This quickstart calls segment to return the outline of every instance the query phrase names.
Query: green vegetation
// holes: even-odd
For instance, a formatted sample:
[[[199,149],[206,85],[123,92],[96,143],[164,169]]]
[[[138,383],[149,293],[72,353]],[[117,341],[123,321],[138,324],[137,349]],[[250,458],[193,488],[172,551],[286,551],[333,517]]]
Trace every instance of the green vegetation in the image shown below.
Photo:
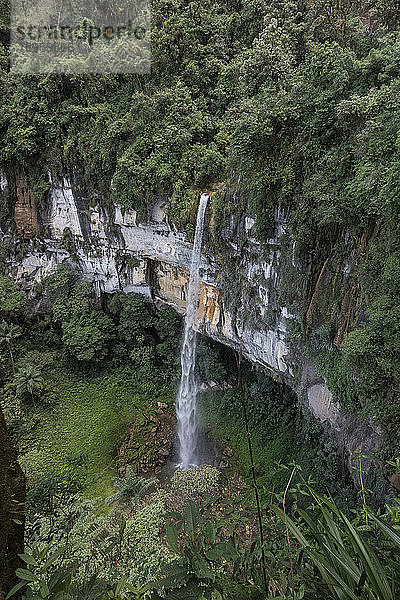
[[[199,340],[198,377],[219,383],[219,388],[202,396],[201,414],[205,423],[212,422],[230,468],[221,472],[211,466],[175,473],[170,482],[137,474],[135,466],[116,461],[117,451],[132,424],[146,425],[137,438],[146,450],[152,439],[155,406],[166,407],[174,402],[170,384],[176,375],[176,353],[180,331],[179,318],[166,306],[158,312],[143,296],[118,294],[104,299],[103,308],[97,305],[89,287],[82,283],[71,269],[62,268],[44,284],[52,304],[52,315],[32,320],[17,311],[11,315],[19,324],[5,324],[5,328],[17,328],[18,335],[12,336],[13,360],[4,341],[3,366],[15,364],[15,371],[3,369],[2,404],[28,476],[26,552],[21,558],[27,565],[17,571],[24,600],[34,597],[44,600],[62,592],[68,600],[85,598],[129,600],[189,598],[195,600],[260,600],[265,597],[258,525],[254,509],[242,408],[234,382],[232,352],[203,339]],[[314,419],[299,415],[293,393],[261,371],[256,372],[245,363],[242,370],[258,485],[262,492],[261,521],[265,529],[266,579],[271,598],[317,600],[321,593],[335,600],[395,600],[398,587],[397,558],[399,510],[389,507],[393,529],[368,506],[377,501],[367,488],[363,474],[360,506],[341,468],[332,443]],[[76,351],[65,337],[65,329],[81,313],[98,315],[95,327],[106,319],[112,324],[113,338],[96,337],[95,361]],[[338,504],[314,491],[314,487],[335,494]],[[294,459],[302,465],[282,466]]]
[[[114,201],[137,210],[142,219],[156,196],[168,199],[170,218],[191,236],[198,189],[219,187],[211,203],[215,223],[212,241],[224,258],[222,232],[230,215],[255,214],[257,239],[266,243],[273,231],[273,214],[278,205],[291,211],[281,271],[286,273],[281,301],[296,312],[303,326],[302,336],[310,346],[321,328],[327,333],[322,344],[328,356],[343,345],[344,355],[332,361],[330,355],[321,361],[321,371],[334,385],[337,396],[344,406],[368,416],[377,415],[388,440],[387,453],[393,458],[398,450],[390,403],[399,396],[397,343],[399,303],[398,278],[399,117],[398,12],[394,4],[384,0],[360,1],[256,0],[185,3],[181,0],[158,0],[152,3],[152,74],[138,76],[110,75],[69,76],[61,74],[16,76],[7,71],[7,18],[2,24],[3,59],[0,72],[1,134],[0,160],[13,191],[19,179],[26,177],[38,205],[44,205],[49,187],[48,174],[72,173],[73,184],[85,199],[107,205]],[[64,344],[77,359],[102,362],[115,340],[110,318],[87,306],[69,312],[68,302],[64,303],[68,318],[63,324]],[[226,303],[233,312],[237,306],[241,284],[235,263],[222,260],[221,271]],[[315,320],[310,324],[307,315],[316,282],[327,260],[330,276],[328,288],[320,296]],[[336,337],[344,319],[342,303],[350,294],[356,296],[343,336]],[[346,282],[339,272],[345,255],[355,258],[351,280]],[[15,192],[2,200],[1,215],[10,217]],[[153,358],[149,347],[143,356],[137,352],[137,363]],[[12,304],[21,301],[14,291],[6,296]],[[303,268],[292,267],[292,252]]]
[[[91,495],[101,495],[105,498],[112,489],[111,482],[113,475],[113,462],[118,445],[124,437],[129,426],[141,410],[146,410],[146,405],[150,398],[140,385],[134,381],[134,373],[131,368],[119,369],[92,376],[70,373],[64,367],[53,369],[49,376],[56,394],[56,405],[54,409],[47,409],[40,424],[36,427],[34,447],[22,456],[22,462],[27,468],[30,475],[38,474],[62,464],[65,457],[85,452],[89,458],[90,472],[95,479],[91,489]],[[172,401],[172,396],[167,394],[157,397],[163,401]]]
[[[7,345],[11,361],[13,373],[15,374],[15,369],[13,349],[13,343],[21,334],[21,330],[17,325],[11,324],[3,320],[0,324],[0,344]]]
[[[357,515],[345,515],[330,498],[317,494],[303,476],[299,466],[280,466],[284,486],[270,493],[263,504],[264,547],[267,559],[265,567],[267,591],[264,586],[260,558],[260,539],[253,510],[241,493],[226,481],[201,503],[185,500],[182,508],[167,513],[165,506],[171,502],[170,489],[158,490],[138,504],[134,503],[133,514],[119,512],[95,516],[92,503],[72,496],[61,505],[56,505],[50,519],[44,515],[35,531],[35,539],[22,557],[27,567],[16,571],[20,579],[19,589],[25,588],[27,600],[34,594],[41,600],[49,596],[47,590],[59,585],[58,591],[68,593],[67,598],[74,600],[90,593],[95,598],[170,600],[181,598],[196,600],[260,600],[267,597],[282,600],[317,600],[323,596],[332,600],[396,600],[399,587],[399,505],[388,508],[384,515],[378,516],[365,504]]]
[[[209,392],[201,396],[200,403],[200,409],[203,423],[210,428],[222,447],[226,445],[235,450],[234,457],[234,469],[242,472],[246,479],[250,480],[250,464],[248,456],[247,439],[243,423],[243,416],[237,388],[223,392]],[[275,461],[288,462],[294,458],[296,449],[293,440],[295,430],[290,417],[290,407],[286,405],[286,415],[284,423],[274,423],[275,426],[271,428],[269,419],[265,417],[265,423],[258,423],[259,427],[254,428],[255,421],[250,418],[255,459],[255,463],[260,484],[270,490],[276,480]]]
[[[157,478],[150,478],[140,477],[136,475],[132,467],[128,465],[124,476],[116,478],[113,481],[114,486],[118,491],[110,498],[108,502],[113,503],[117,502],[121,503],[134,502],[147,493],[158,483]]]
[[[254,460],[258,482],[265,494],[282,485],[285,473],[276,468],[276,461],[286,464],[293,460],[300,464],[305,474],[312,478],[317,489],[333,495],[339,503],[346,503],[353,505],[356,501],[355,492],[345,465],[334,443],[322,426],[304,408],[300,413],[294,394],[285,386],[276,383],[262,372],[254,373],[245,369],[244,378],[247,390],[246,405],[253,449]],[[246,433],[243,422],[243,412],[238,388],[234,384],[230,389],[207,392],[201,395],[199,401],[199,409],[203,424],[209,428],[218,441],[221,448],[227,447],[230,465],[228,472],[240,472],[251,486],[251,468],[249,459]],[[376,484],[369,478],[368,485],[372,487]],[[225,461],[228,457],[223,455],[221,460]],[[376,489],[377,498],[381,493]]]
[[[15,282],[8,277],[0,276],[0,310],[3,315],[5,314],[8,315],[11,313],[21,310],[25,303],[25,295],[23,291],[19,290]]]
[[[245,250],[244,215],[255,216],[255,236],[267,256],[277,208],[291,212],[281,243],[278,301],[296,315],[291,328],[293,347],[300,342],[343,407],[380,426],[385,443],[381,451],[383,469],[398,477],[400,410],[400,259],[399,222],[400,40],[398,7],[390,0],[154,0],[152,7],[152,73],[145,75],[14,75],[8,68],[9,5],[3,1],[0,23],[0,164],[10,185],[0,193],[1,231],[14,233],[13,206],[28,187],[37,209],[45,208],[51,181],[68,174],[84,201],[109,207],[113,201],[136,210],[141,221],[156,197],[168,201],[169,218],[191,238],[199,190],[217,190],[210,203],[213,222],[207,242],[215,248],[225,305],[234,314],[242,302],[243,278],[238,267]],[[170,308],[157,309],[141,295],[119,293],[99,300],[70,266],[63,266],[37,289],[50,304],[47,316],[31,311],[25,295],[9,277],[0,275],[0,367],[1,403],[28,477],[27,550],[18,588],[28,600],[147,599],[240,600],[270,597],[282,600],[397,600],[399,588],[400,509],[361,472],[359,507],[344,464],[323,428],[297,408],[293,394],[261,373],[247,372],[243,376],[256,473],[261,491],[267,565],[261,565],[260,539],[251,494],[247,441],[231,358],[203,340],[199,345],[198,378],[221,386],[202,396],[202,420],[214,433],[231,465],[221,474],[211,467],[177,475],[161,490],[153,478],[146,480],[116,458],[129,426],[147,423],[130,448],[134,456],[149,454],[157,402],[172,408],[174,383],[177,376],[180,320]],[[0,248],[0,255],[10,269],[40,241],[6,234]],[[76,259],[76,239],[65,229],[62,241]]]
[[[207,493],[211,495],[218,490],[218,486],[220,474],[219,470],[217,468],[207,465],[203,465],[198,468],[185,471],[180,470],[176,470],[171,479],[171,489],[178,492],[186,499],[193,497],[198,501],[199,497]]]
[[[84,486],[86,495],[107,498],[113,491],[112,479],[115,475],[115,461],[117,450],[127,433],[129,426],[142,414],[148,413],[150,403],[161,402],[171,406],[174,396],[170,386],[176,375],[178,339],[180,334],[180,321],[172,309],[165,307],[156,313],[148,300],[134,294],[117,294],[106,302],[105,311],[96,305],[93,292],[88,285],[81,282],[70,267],[62,267],[44,283],[52,303],[51,317],[39,317],[33,320],[19,312],[19,305],[14,307],[13,317],[19,319],[19,325],[2,321],[1,332],[3,377],[2,398],[3,408],[20,451],[20,460],[26,469],[29,485],[40,488],[48,476],[64,478],[65,462],[70,457],[85,455],[87,459],[88,476]],[[149,439],[145,434],[143,444]]]
[[[98,501],[82,499],[75,495],[71,495],[62,502],[57,503],[50,514],[43,513],[31,524],[33,528],[29,532],[29,545],[27,551],[34,556],[34,562],[29,563],[35,574],[33,580],[39,576],[39,557],[42,552],[42,565],[54,552],[58,554],[49,570],[47,582],[55,572],[68,565],[73,565],[75,595],[95,584],[116,583],[124,576],[133,585],[142,585],[156,575],[161,565],[169,562],[172,553],[164,545],[160,544],[159,531],[165,516],[164,495],[160,492],[153,496],[151,504],[141,504],[135,512],[127,512],[123,516],[120,511],[109,514],[98,514]]]
[[[152,74],[138,77],[110,75],[64,76],[56,75],[16,77],[6,71],[4,62],[1,78],[3,114],[1,125],[3,139],[0,160],[10,174],[24,166],[38,195],[46,193],[48,168],[60,173],[66,164],[81,169],[87,194],[101,190],[104,200],[113,199],[143,211],[158,193],[171,197],[174,212],[189,220],[192,191],[227,178],[236,186],[240,174],[243,201],[257,212],[259,235],[266,236],[271,219],[271,209],[278,201],[293,204],[296,238],[309,242],[318,230],[333,224],[351,223],[358,228],[371,217],[387,216],[395,208],[397,156],[395,141],[398,74],[396,58],[398,47],[395,10],[383,9],[381,2],[371,2],[370,14],[360,1],[343,3],[291,1],[193,2],[188,9],[182,0],[160,0],[152,4]],[[365,13],[377,22],[372,32],[364,25]]]

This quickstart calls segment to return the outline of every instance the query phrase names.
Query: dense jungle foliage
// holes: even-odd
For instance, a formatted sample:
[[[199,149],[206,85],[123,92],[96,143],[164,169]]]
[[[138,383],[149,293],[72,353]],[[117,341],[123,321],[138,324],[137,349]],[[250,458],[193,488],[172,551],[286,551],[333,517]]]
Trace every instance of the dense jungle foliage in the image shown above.
[[[15,283],[5,276],[0,278],[1,300],[1,404],[27,476],[25,548],[12,596],[75,600],[95,598],[233,600],[265,597],[260,557],[260,540],[253,500],[251,472],[234,360],[230,350],[204,339],[199,340],[197,370],[198,381],[213,381],[217,388],[202,394],[199,400],[203,426],[223,449],[220,469],[208,466],[154,478],[154,466],[146,470],[157,450],[157,437],[163,436],[159,417],[173,411],[181,319],[166,305],[157,311],[147,298],[133,293],[104,296],[102,304],[69,266],[62,267],[41,284],[41,296],[47,299],[46,313],[33,314]],[[350,598],[395,599],[398,588],[399,511],[395,501],[376,488],[366,472],[360,472],[361,490],[356,494],[345,465],[328,436],[310,415],[299,413],[293,393],[261,371],[255,371],[245,362],[242,369],[264,528],[269,598],[317,600],[322,592],[338,600]],[[383,520],[375,516],[385,500],[389,501]],[[125,440],[135,423],[133,447]]]
[[[1,29],[2,52],[0,80],[0,161],[11,183],[22,166],[27,174],[37,202],[45,202],[49,170],[56,174],[71,173],[84,194],[104,203],[116,201],[144,215],[156,196],[170,199],[170,217],[180,226],[192,220],[198,191],[222,182],[238,192],[235,202],[227,202],[220,190],[213,199],[216,225],[222,229],[227,212],[255,214],[258,239],[267,241],[272,231],[274,207],[288,206],[291,216],[288,234],[304,267],[303,273],[293,272],[289,265],[284,277],[292,283],[284,302],[305,316],[310,290],[329,251],[337,255],[358,246],[363,234],[367,235],[368,245],[352,276],[361,310],[352,315],[351,332],[339,354],[334,343],[340,297],[314,324],[315,340],[306,326],[303,333],[318,358],[322,348],[321,370],[345,407],[379,417],[390,447],[396,444],[398,424],[399,356],[397,349],[399,302],[398,192],[399,38],[397,3],[386,0],[301,0],[194,2],[158,0],[152,3],[152,71],[149,75],[17,76],[7,71],[7,2],[3,2]],[[4,198],[1,210],[3,218],[12,215],[12,208]],[[302,302],[293,291],[306,286]],[[311,267],[312,275],[304,285],[305,275]]]
[[[8,70],[9,3],[1,0],[0,31],[0,164],[13,190],[22,172],[26,175],[37,204],[44,206],[50,185],[47,173],[70,174],[80,192],[94,202],[135,208],[142,220],[156,196],[168,199],[170,220],[190,232],[199,190],[213,189],[214,245],[223,254],[223,229],[229,216],[255,215],[257,240],[269,245],[277,206],[290,210],[290,221],[282,243],[287,265],[282,301],[301,318],[292,324],[292,339],[302,340],[342,406],[379,423],[386,443],[382,450],[382,469],[399,476],[400,378],[399,114],[400,66],[399,9],[392,0],[222,0],[218,1],[153,0],[151,75],[15,75]],[[170,456],[168,429],[173,413],[181,323],[172,309],[155,307],[136,294],[105,296],[99,301],[70,267],[60,269],[35,290],[47,305],[43,314],[7,276],[0,276],[1,405],[27,475],[26,544],[13,593],[32,600],[150,599],[237,600],[272,598],[283,600],[397,600],[399,593],[400,511],[396,502],[360,469],[358,492],[353,488],[343,460],[322,428],[299,410],[289,390],[244,366],[245,390],[262,514],[255,512],[246,434],[233,358],[204,340],[199,346],[198,379],[217,382],[217,389],[202,395],[201,419],[222,448],[222,471],[211,467],[175,474],[170,481],[153,477],[159,455]],[[358,305],[343,340],[336,342],[342,296],[317,306],[313,319],[307,315],[312,292],[326,263],[336,267],[349,252],[358,253],[350,279]],[[0,192],[0,222],[12,227],[14,195]],[[264,566],[258,516],[264,527]],[[157,435],[165,445],[155,448]]]

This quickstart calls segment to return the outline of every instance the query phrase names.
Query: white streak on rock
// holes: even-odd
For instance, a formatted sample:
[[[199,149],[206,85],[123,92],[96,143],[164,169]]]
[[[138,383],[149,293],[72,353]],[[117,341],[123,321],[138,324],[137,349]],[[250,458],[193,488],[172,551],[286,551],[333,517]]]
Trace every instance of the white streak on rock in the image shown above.
[[[62,186],[56,185],[51,189],[50,200],[51,204],[49,222],[51,233],[56,238],[62,237],[63,233],[67,229],[74,235],[82,238],[82,232],[78,214],[78,210],[75,202],[71,185],[68,179],[64,178]]]

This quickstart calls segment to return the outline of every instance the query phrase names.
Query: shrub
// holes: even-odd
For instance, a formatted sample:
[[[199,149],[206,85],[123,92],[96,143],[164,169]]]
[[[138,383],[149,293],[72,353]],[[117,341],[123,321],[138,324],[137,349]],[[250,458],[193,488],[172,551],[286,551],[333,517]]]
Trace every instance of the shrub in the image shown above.
[[[55,502],[52,514],[46,514],[29,522],[27,530],[27,553],[36,554],[45,549],[49,554],[63,548],[54,564],[53,572],[71,566],[75,586],[80,589],[92,578],[112,584],[124,577],[132,585],[140,585],[156,578],[160,567],[172,560],[173,554],[160,542],[160,530],[164,523],[165,513],[163,493],[159,493],[152,498],[151,503],[141,506],[130,518],[123,518],[120,513],[100,514],[98,501],[83,499],[77,496],[61,499]],[[31,567],[36,576],[40,571],[40,565]]]
[[[220,473],[218,469],[212,466],[206,465],[201,466],[185,470],[177,469],[174,474],[171,480],[171,488],[174,494],[182,497],[186,502],[190,499],[197,500],[207,494],[213,494],[218,488]]]
[[[140,477],[134,472],[132,467],[128,466],[125,475],[122,477],[115,478],[113,482],[118,492],[112,496],[108,500],[109,503],[113,503],[120,502],[118,503],[136,502],[153,488],[157,483],[157,478],[152,478]]]
[[[69,320],[63,322],[63,335],[62,340],[69,352],[79,361],[89,362],[90,361],[100,362],[106,357],[109,351],[111,342],[115,339],[114,324],[112,320],[102,312],[92,309],[88,309],[83,312],[74,314]]]

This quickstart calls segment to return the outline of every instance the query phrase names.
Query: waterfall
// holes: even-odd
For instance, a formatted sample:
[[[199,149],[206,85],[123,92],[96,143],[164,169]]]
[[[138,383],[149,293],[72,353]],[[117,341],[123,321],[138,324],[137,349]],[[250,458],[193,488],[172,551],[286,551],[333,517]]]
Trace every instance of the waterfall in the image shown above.
[[[199,268],[201,260],[201,251],[205,211],[209,196],[202,193],[198,209],[188,286],[187,309],[185,321],[183,342],[181,352],[181,366],[182,372],[176,407],[179,443],[179,466],[183,469],[196,465],[196,454],[198,427],[196,409],[196,402],[197,390],[195,378],[196,344],[196,333],[194,329],[195,317],[197,309],[200,286],[199,275]]]

